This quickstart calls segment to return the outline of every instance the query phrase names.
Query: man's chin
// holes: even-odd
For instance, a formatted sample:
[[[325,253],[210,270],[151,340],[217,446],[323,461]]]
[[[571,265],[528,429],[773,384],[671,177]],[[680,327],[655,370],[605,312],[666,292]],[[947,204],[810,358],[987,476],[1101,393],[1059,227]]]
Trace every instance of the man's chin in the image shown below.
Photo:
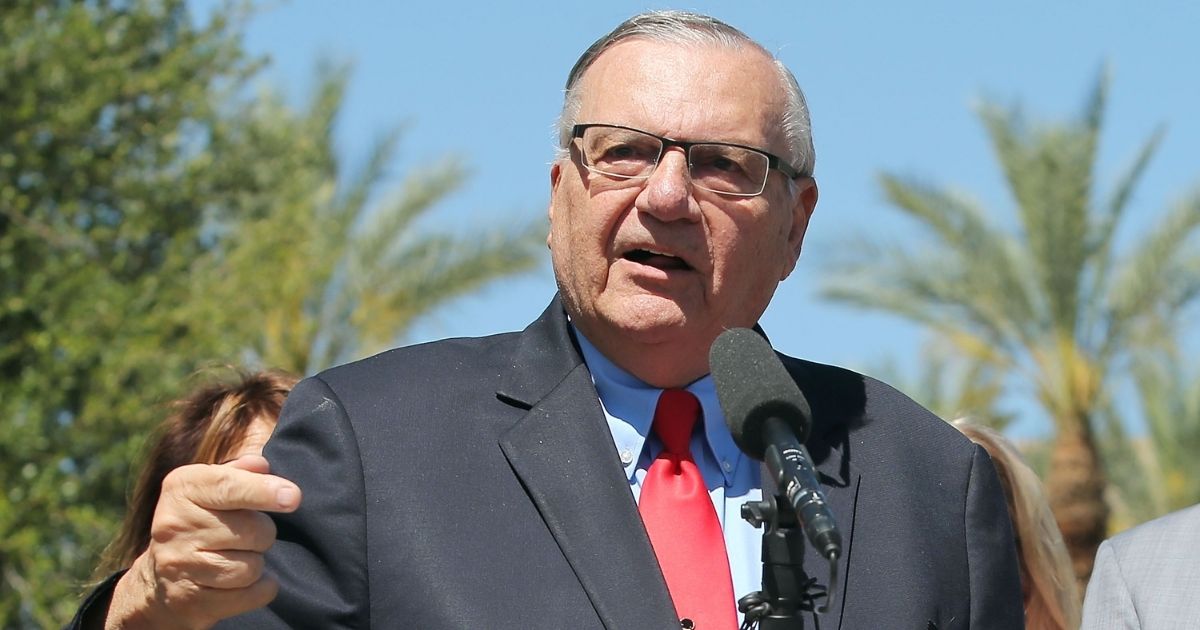
[[[673,337],[686,332],[690,324],[694,324],[697,318],[687,306],[674,299],[662,296],[647,294],[624,298],[601,313],[607,324],[623,334],[641,337],[669,336]]]

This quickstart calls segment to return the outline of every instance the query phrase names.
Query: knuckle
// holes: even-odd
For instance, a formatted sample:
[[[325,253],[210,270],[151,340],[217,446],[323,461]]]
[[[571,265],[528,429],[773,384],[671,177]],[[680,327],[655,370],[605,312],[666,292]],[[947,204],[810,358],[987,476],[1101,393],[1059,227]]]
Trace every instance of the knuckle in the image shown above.
[[[186,553],[182,553],[174,547],[168,545],[155,550],[153,558],[154,570],[156,575],[170,579],[178,582],[180,577],[189,575],[195,555]]]
[[[224,473],[216,477],[212,486],[213,496],[216,501],[223,504],[236,500],[241,495],[241,487],[237,481],[226,471],[221,471]]]
[[[240,554],[242,558],[231,565],[229,569],[228,583],[233,587],[240,588],[251,586],[262,577],[265,564],[263,555],[252,552],[244,552]]]
[[[151,541],[160,544],[166,544],[173,540],[179,533],[190,530],[191,526],[182,516],[173,510],[165,509],[157,509],[154,514],[150,533]]]
[[[198,478],[203,476],[206,466],[202,464],[189,464],[174,468],[166,474],[162,482],[162,496],[172,496],[187,495],[191,489],[197,485]]]
[[[252,585],[261,578],[264,567],[264,561],[262,555],[253,552],[231,551],[230,552],[210,554],[210,568],[212,572],[212,582],[210,586],[221,589],[241,589]]]

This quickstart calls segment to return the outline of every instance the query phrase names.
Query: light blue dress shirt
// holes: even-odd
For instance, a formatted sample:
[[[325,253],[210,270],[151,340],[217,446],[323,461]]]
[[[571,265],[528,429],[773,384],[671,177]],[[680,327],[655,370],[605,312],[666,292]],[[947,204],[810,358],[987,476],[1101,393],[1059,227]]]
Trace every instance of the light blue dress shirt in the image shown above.
[[[741,518],[741,506],[748,500],[761,500],[760,464],[742,453],[736,445],[725,423],[712,376],[708,375],[685,388],[701,401],[703,412],[703,431],[692,433],[691,451],[704,479],[722,527],[730,564],[735,599],[761,589],[762,568],[761,561],[762,530],[755,528]],[[575,333],[599,396],[615,444],[636,501],[640,496],[641,486],[650,464],[663,447],[656,437],[648,437],[661,389],[646,384],[614,364],[602,354],[576,328]]]

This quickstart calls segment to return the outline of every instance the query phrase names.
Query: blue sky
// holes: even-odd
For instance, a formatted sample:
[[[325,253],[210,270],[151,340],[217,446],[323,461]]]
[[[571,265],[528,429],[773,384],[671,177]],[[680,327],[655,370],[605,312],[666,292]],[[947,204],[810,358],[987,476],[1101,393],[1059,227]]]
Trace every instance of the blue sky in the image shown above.
[[[401,124],[406,131],[393,170],[395,184],[407,172],[452,153],[463,158],[473,173],[465,187],[438,207],[435,228],[517,218],[543,218],[548,197],[548,164],[553,152],[552,127],[567,72],[585,46],[633,13],[653,8],[678,8],[710,13],[746,31],[779,56],[796,73],[812,111],[821,197],[797,272],[781,286],[763,324],[777,349],[804,358],[868,370],[890,356],[902,367],[916,366],[922,332],[889,316],[860,313],[818,299],[821,258],[854,234],[879,233],[902,238],[921,238],[884,203],[875,178],[883,170],[952,185],[1008,216],[1012,206],[972,106],[983,98],[1022,103],[1028,114],[1051,119],[1075,115],[1102,66],[1107,63],[1113,77],[1100,163],[1101,193],[1158,125],[1168,132],[1134,199],[1126,234],[1137,235],[1169,204],[1200,185],[1200,84],[1194,69],[1200,58],[1200,2],[1057,1],[873,3],[859,2],[688,2],[681,4],[617,1],[585,3],[411,2],[296,0],[265,4],[246,29],[247,48],[272,59],[264,78],[298,102],[307,95],[318,59],[324,57],[353,63],[348,94],[337,134],[338,150],[350,166],[361,160],[380,131]],[[548,264],[527,279],[503,283],[455,303],[422,322],[405,342],[519,329],[541,312],[555,289]],[[1019,437],[1046,433],[1047,422],[1028,406],[1016,402],[1021,417],[1011,432]],[[201,13],[212,1],[195,3]]]

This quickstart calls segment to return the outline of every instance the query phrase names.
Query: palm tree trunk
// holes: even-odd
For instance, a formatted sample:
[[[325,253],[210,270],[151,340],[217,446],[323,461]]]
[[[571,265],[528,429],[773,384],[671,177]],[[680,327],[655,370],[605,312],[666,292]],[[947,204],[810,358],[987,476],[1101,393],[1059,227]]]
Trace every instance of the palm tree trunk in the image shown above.
[[[1106,536],[1109,510],[1104,498],[1106,479],[1102,463],[1093,438],[1086,413],[1078,413],[1081,417],[1059,426],[1070,427],[1060,430],[1054,441],[1046,484],[1048,498],[1070,555],[1080,594],[1084,592],[1093,567],[1093,563],[1097,549]]]

